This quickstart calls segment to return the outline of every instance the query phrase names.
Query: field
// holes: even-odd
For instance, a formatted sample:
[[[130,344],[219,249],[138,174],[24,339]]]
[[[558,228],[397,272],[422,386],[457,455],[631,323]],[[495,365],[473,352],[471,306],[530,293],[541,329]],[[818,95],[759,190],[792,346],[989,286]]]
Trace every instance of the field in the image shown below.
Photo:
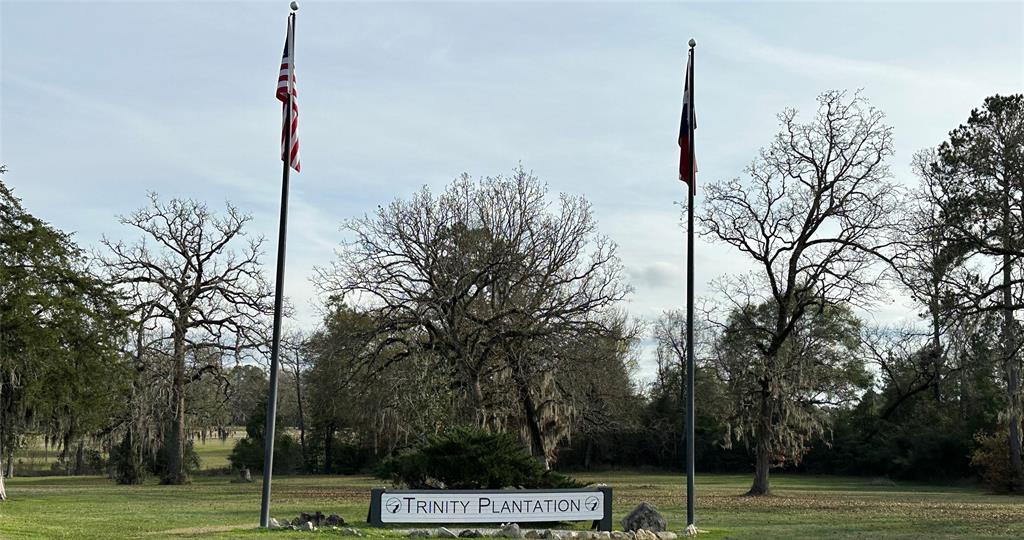
[[[1024,498],[996,496],[971,487],[946,487],[883,482],[855,478],[778,475],[773,477],[774,495],[766,498],[741,497],[750,479],[739,475],[701,475],[698,480],[698,523],[705,539],[734,538],[1024,538]],[[221,476],[197,476],[190,486],[118,486],[103,477],[50,477],[15,477],[8,482],[9,501],[0,504],[0,538],[251,538],[304,537],[310,533],[259,531],[257,527],[261,484],[235,484]],[[301,510],[340,514],[358,527],[365,526],[369,488],[382,482],[367,476],[338,477],[295,476],[275,478],[272,515],[292,517]],[[678,475],[619,471],[578,475],[581,480],[613,486],[616,522],[642,499],[653,503],[665,514],[673,531],[684,528],[683,479]],[[200,450],[208,467],[223,467],[230,445],[214,440]],[[396,537],[399,532],[363,529],[369,537]]]

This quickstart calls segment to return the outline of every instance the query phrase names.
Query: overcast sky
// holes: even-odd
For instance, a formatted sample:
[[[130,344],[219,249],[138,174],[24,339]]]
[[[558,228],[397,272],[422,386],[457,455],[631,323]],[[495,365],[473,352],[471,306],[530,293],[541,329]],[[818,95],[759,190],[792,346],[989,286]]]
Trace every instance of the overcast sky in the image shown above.
[[[912,152],[938,143],[990,94],[1024,91],[1024,2],[765,3],[320,2],[304,1],[298,16],[296,46],[303,173],[292,176],[286,292],[297,309],[297,324],[309,328],[318,320],[311,270],[330,261],[341,237],[338,224],[427,185],[438,191],[463,171],[475,177],[509,172],[521,161],[556,192],[583,193],[592,203],[602,231],[616,241],[635,290],[627,309],[645,319],[684,305],[685,234],[679,223],[676,137],[687,39],[697,39],[698,184],[737,176],[778,127],[775,116],[783,107],[797,107],[809,118],[816,94],[829,89],[860,89],[895,128],[894,176],[909,183]],[[288,2],[28,2],[0,1],[0,160],[11,169],[4,179],[31,211],[93,248],[101,236],[130,237],[114,218],[146,203],[145,192],[204,200],[217,209],[227,199],[253,215],[252,232],[267,236],[266,269],[273,269],[280,184],[280,104],[274,97]],[[710,280],[742,264],[724,246],[697,245],[697,294],[710,294]],[[902,299],[879,305],[874,317],[883,321],[913,316]]]

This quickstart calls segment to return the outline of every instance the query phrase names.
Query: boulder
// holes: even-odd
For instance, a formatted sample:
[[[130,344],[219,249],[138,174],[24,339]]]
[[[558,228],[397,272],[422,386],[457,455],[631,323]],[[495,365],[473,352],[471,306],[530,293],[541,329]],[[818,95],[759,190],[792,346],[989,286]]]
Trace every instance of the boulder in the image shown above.
[[[543,539],[548,540],[555,538],[555,536],[552,530],[550,529],[545,529],[540,533],[540,537]]]
[[[529,540],[541,540],[541,535],[538,531],[534,530],[529,530],[525,532],[524,537]]]
[[[473,530],[467,529],[462,531],[457,535],[461,538],[479,538],[484,536],[479,530]]]
[[[358,530],[350,527],[345,527],[340,529],[340,535],[345,536],[352,536],[361,537],[362,533]]]
[[[417,529],[419,530],[413,530],[409,532],[407,536],[410,538],[428,538],[432,536],[431,532],[427,530]]]
[[[678,537],[676,533],[668,531],[662,531],[656,533],[657,539],[660,540],[677,540]]]
[[[504,524],[501,528],[495,535],[495,537],[518,539],[524,538],[524,535],[518,524],[512,523]]]
[[[445,527],[440,527],[436,532],[437,537],[442,538],[456,538],[459,536],[449,529]]]
[[[600,531],[596,533],[597,535],[598,540],[610,540],[611,535],[609,531]]]
[[[314,531],[315,529],[314,524],[310,521],[306,521],[302,527],[301,530],[306,531]]]
[[[621,523],[623,527],[626,531],[634,531],[645,530],[653,532],[661,532],[667,530],[667,522],[663,516],[657,511],[655,507],[646,502],[642,502],[624,518]]]
[[[336,514],[332,514],[323,520],[323,524],[327,526],[340,526],[345,525],[345,520],[340,516]]]
[[[274,518],[270,518],[268,525],[269,530],[276,530],[281,529],[281,525],[279,521],[278,520]]]
[[[627,536],[625,532],[619,531],[612,531],[610,534],[611,539],[614,540],[626,540]]]

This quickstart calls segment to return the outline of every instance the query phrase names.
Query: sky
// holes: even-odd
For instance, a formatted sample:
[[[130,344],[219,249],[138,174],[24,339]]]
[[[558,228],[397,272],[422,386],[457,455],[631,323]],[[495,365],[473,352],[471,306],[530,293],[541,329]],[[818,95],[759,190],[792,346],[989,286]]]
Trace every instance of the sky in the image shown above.
[[[686,193],[677,179],[677,136],[687,40],[696,39],[698,206],[701,184],[738,177],[777,130],[776,113],[793,106],[810,119],[818,93],[832,89],[859,90],[894,126],[895,156],[889,161],[896,180],[914,183],[909,164],[914,151],[939,144],[987,95],[1024,92],[1024,2],[809,2],[562,2],[303,2],[298,13],[295,55],[300,107],[301,173],[292,175],[285,291],[296,311],[292,326],[310,328],[318,322],[318,297],[310,278],[315,267],[328,264],[343,237],[339,224],[427,186],[437,192],[464,171],[474,177],[508,174],[520,163],[548,184],[551,191],[585,195],[590,200],[601,231],[615,241],[634,291],[625,307],[635,317],[652,320],[665,310],[685,307],[685,230],[680,227],[680,205]],[[94,249],[102,237],[136,239],[116,218],[146,204],[146,192],[201,200],[220,210],[227,200],[253,216],[250,233],[267,237],[264,263],[273,272],[280,189],[280,104],[274,96],[288,10],[286,2],[63,2],[0,0],[0,159],[10,170],[3,178],[31,213],[74,235],[79,244]],[[735,251],[700,240],[696,248],[696,295],[713,296],[712,280],[746,265]],[[882,323],[914,318],[907,300],[896,292],[864,316]],[[648,340],[638,375],[650,376],[654,359]]]

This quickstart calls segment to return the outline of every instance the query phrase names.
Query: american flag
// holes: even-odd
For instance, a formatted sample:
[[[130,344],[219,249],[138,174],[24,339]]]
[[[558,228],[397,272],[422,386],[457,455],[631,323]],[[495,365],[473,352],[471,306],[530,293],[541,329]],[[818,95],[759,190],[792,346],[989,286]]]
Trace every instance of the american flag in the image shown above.
[[[297,93],[293,55],[294,45],[294,36],[295,14],[289,14],[287,33],[276,92],[277,98],[283,102],[282,109],[283,113],[281,143],[281,161],[287,160],[291,168],[298,172],[300,171],[299,147],[299,139],[297,131],[298,121],[298,112]],[[291,106],[291,114],[289,115],[289,102]],[[290,143],[290,148],[285,147]]]
[[[694,148],[694,132],[696,125],[693,101],[693,69],[692,54],[688,60],[683,98],[683,105],[678,142],[680,149],[679,172],[679,179],[687,183],[690,190],[695,190],[695,176],[696,168],[694,163],[695,159]]]

